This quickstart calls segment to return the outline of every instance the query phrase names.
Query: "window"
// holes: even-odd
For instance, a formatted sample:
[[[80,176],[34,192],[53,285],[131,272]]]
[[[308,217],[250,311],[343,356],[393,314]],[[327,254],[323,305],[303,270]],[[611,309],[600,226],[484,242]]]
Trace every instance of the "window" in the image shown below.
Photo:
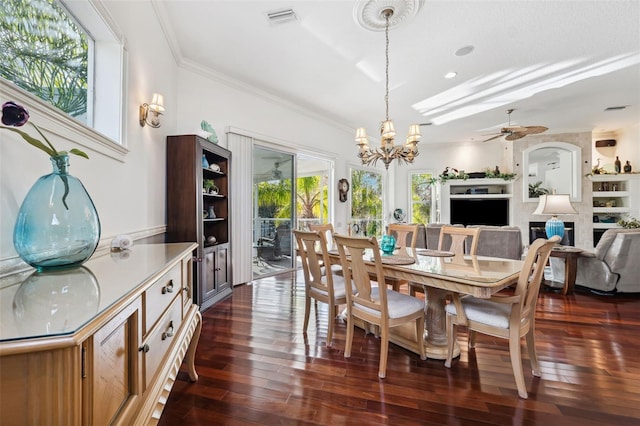
[[[87,114],[87,102],[89,71],[89,49],[93,42],[86,33],[61,6],[53,0],[33,0],[28,2],[6,1],[0,7],[0,48],[10,60],[0,62],[0,75],[20,87],[82,122],[86,124],[90,119]]]
[[[432,172],[414,172],[409,174],[411,183],[409,198],[411,201],[410,212],[410,223],[418,223],[427,224],[435,220],[435,212],[432,208],[432,201],[434,197],[435,188],[433,176]]]
[[[123,102],[125,85],[126,51],[122,37],[101,2],[85,2],[57,0],[39,0],[21,1],[0,1],[0,50],[9,60],[0,62],[0,97],[2,101],[13,100],[27,107],[33,117],[37,117],[39,127],[59,136],[111,157],[122,161],[127,151],[122,145],[124,138],[124,117],[126,113]]]
[[[351,235],[378,236],[384,234],[383,221],[383,177],[381,173],[369,170],[356,169],[352,169],[351,174],[351,216],[350,227]]]

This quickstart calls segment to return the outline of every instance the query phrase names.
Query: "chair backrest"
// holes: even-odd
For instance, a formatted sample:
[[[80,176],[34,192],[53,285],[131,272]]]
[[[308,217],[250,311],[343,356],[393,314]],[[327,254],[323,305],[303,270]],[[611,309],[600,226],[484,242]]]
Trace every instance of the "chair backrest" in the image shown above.
[[[413,254],[416,247],[418,235],[418,224],[389,224],[388,229],[388,234],[393,235],[396,239],[397,247],[402,248],[411,248]]]
[[[330,222],[325,224],[309,224],[308,227],[311,232],[317,231],[323,233],[328,244],[328,246],[333,247],[334,243],[333,239],[334,229],[333,225]]]
[[[314,288],[322,292],[327,292],[332,299],[333,297],[333,280],[331,270],[329,267],[326,274],[322,273],[322,265],[329,265],[330,261],[327,248],[326,239],[323,233],[317,231],[313,232],[293,230],[298,247],[298,254],[300,255],[307,291],[309,292]]]
[[[467,228],[445,225],[440,228],[440,236],[438,250],[447,250],[452,252],[456,255],[461,255],[465,254],[465,242],[468,238],[472,239],[468,245],[470,251],[466,254],[476,254],[478,245],[478,237],[481,231],[480,228]],[[446,245],[450,239],[450,245]]]
[[[365,264],[366,256],[374,261],[376,270],[375,276],[378,283],[385,283],[379,247],[376,238],[349,237],[340,235],[334,235],[341,261],[345,282],[353,282],[356,291],[352,294],[347,291],[347,303],[351,308],[351,313],[361,318],[388,318],[387,289],[384,284],[378,286],[379,299],[375,300],[372,296],[371,278]]]
[[[514,294],[521,297],[520,302],[520,320],[533,321],[538,294],[544,273],[544,269],[546,265],[553,246],[561,241],[561,237],[555,236],[548,240],[541,238],[534,241],[530,246],[522,268],[519,277]]]

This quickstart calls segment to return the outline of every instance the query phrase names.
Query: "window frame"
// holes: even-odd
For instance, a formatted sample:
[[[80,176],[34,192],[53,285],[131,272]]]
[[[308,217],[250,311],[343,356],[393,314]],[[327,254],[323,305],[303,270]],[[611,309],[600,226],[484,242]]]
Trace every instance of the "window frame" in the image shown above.
[[[360,171],[377,174],[382,178],[380,179],[381,185],[380,192],[381,202],[380,217],[373,219],[379,222],[379,225],[374,236],[382,236],[385,232],[385,213],[387,210],[387,200],[386,189],[388,186],[387,173],[380,169],[354,165],[351,165],[349,169],[349,181],[350,187],[348,201],[349,216],[348,227],[349,234],[354,235],[362,235],[373,236],[369,234],[364,234],[362,230],[355,232],[353,228],[355,221],[360,219],[354,219],[353,214],[353,195],[355,189],[353,183],[353,175],[354,171]]]
[[[413,175],[430,175],[431,178],[437,178],[437,173],[432,170],[420,170],[411,170],[408,174],[408,193],[409,223],[418,223],[414,217],[414,211],[413,207],[415,203],[413,199]],[[439,211],[438,207],[439,187],[439,183],[434,183],[431,189],[430,206],[429,223],[439,222]]]
[[[91,121],[91,125],[84,124],[40,98],[18,87],[4,78],[0,78],[0,98],[4,101],[12,100],[24,106],[29,110],[31,117],[46,134],[51,135],[54,144],[56,139],[67,141],[75,146],[79,145],[92,151],[100,153],[119,161],[124,162],[126,155],[129,151],[126,146],[126,105],[124,101],[126,92],[127,52],[123,36],[100,1],[84,2],[57,0],[71,16],[88,34],[93,41],[94,48],[90,49],[89,66],[93,71],[89,77],[89,85],[87,96],[87,122]]]

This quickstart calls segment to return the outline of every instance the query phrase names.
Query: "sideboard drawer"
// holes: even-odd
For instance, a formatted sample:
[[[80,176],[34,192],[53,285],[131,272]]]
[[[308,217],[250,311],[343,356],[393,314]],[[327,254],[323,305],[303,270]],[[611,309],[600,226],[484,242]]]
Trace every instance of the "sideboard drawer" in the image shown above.
[[[155,375],[164,357],[169,353],[169,349],[174,341],[173,337],[177,334],[182,323],[182,298],[176,298],[165,315],[159,320],[157,325],[149,336],[144,347],[144,356],[145,386],[148,386]]]
[[[158,319],[173,300],[182,293],[182,271],[181,264],[177,264],[168,272],[160,278],[149,288],[144,292],[144,308],[145,318],[143,334],[146,336],[151,330]]]

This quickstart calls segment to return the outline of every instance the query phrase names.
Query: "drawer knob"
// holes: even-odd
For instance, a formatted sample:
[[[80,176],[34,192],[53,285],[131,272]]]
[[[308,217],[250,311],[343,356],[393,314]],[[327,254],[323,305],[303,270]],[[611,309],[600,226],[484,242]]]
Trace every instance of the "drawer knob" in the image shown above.
[[[165,340],[170,337],[173,337],[174,333],[173,326],[173,322],[171,321],[166,331],[162,333],[162,340]]]
[[[148,344],[142,345],[144,346],[139,347],[139,351],[145,353],[149,352],[150,348]]]
[[[169,284],[163,287],[162,288],[162,294],[171,293],[173,293],[174,289],[173,282],[171,281],[170,280]]]

